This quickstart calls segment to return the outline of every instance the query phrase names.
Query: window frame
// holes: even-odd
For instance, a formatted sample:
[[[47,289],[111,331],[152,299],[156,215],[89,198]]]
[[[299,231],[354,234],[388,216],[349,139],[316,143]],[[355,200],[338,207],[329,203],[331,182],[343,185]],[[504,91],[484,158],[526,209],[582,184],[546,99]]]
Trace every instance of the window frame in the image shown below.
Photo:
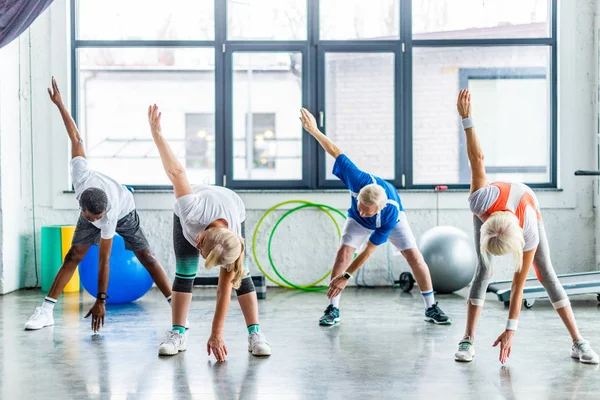
[[[413,48],[425,47],[533,46],[546,46],[551,50],[548,69],[550,88],[550,131],[549,182],[527,184],[534,188],[558,188],[558,95],[558,72],[557,25],[558,0],[548,0],[550,11],[550,31],[548,37],[534,38],[444,39],[413,39],[412,26],[412,0],[399,0],[399,39],[319,40],[320,0],[306,0],[307,36],[305,40],[227,40],[227,11],[228,5],[226,0],[214,0],[214,13],[215,29],[214,40],[82,40],[77,38],[77,4],[79,0],[70,0],[71,111],[74,120],[78,122],[78,48],[142,48],[146,47],[201,48],[212,48],[215,53],[215,184],[235,189],[273,190],[340,189],[344,187],[341,182],[326,179],[326,155],[317,142],[304,132],[302,138],[302,178],[298,180],[235,180],[233,172],[234,161],[232,111],[232,58],[234,52],[275,52],[294,51],[302,54],[302,104],[316,115],[325,108],[325,54],[329,52],[390,52],[395,54],[394,123],[395,179],[389,181],[399,189],[433,190],[437,185],[444,185],[451,189],[467,189],[469,184],[414,184],[413,179],[413,99],[412,74]],[[171,185],[139,185],[121,182],[139,190],[171,190]],[[324,134],[327,119],[325,114]],[[459,174],[462,167],[459,162]]]

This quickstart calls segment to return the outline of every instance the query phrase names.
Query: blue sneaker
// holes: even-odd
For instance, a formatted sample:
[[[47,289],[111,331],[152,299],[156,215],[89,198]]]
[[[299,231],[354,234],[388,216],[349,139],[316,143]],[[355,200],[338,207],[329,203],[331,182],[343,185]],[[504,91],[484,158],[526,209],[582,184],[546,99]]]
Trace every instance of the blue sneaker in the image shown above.
[[[340,313],[339,308],[337,308],[330,304],[326,309],[323,316],[320,318],[319,323],[321,325],[330,326],[334,325],[339,322],[340,322],[340,316],[339,318]]]
[[[425,321],[430,322],[436,324],[451,324],[452,320],[447,316],[445,314],[439,307],[437,302],[425,311]]]

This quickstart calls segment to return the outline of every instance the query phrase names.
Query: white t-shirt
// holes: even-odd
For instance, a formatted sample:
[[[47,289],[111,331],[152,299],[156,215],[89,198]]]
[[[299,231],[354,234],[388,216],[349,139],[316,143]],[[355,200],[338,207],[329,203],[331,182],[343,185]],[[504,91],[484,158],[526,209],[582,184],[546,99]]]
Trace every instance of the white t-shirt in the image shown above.
[[[91,187],[101,189],[107,194],[108,200],[108,208],[103,217],[99,220],[91,223],[101,230],[101,237],[108,240],[114,236],[117,224],[119,220],[127,215],[135,209],[133,196],[128,189],[111,178],[98,172],[89,169],[87,159],[83,157],[79,156],[71,159],[71,175],[76,197],[79,200],[83,191]]]
[[[493,205],[500,195],[500,188],[489,185],[478,190],[469,196],[468,200],[471,211],[478,216],[484,214]],[[536,210],[528,205],[525,210],[524,217],[523,232],[525,244],[523,251],[527,251],[535,249],[539,243],[538,223]],[[531,189],[525,185],[520,183],[511,183],[513,190],[517,190],[523,192],[528,191],[537,202],[535,195]]]
[[[234,192],[224,187],[205,185],[198,185],[193,188],[194,193],[180,197],[176,201],[174,208],[174,213],[180,218],[184,235],[190,244],[196,247],[196,238],[206,229],[208,225],[219,219],[224,219],[228,224],[229,229],[241,237],[241,224],[245,219],[245,207],[240,197]]]

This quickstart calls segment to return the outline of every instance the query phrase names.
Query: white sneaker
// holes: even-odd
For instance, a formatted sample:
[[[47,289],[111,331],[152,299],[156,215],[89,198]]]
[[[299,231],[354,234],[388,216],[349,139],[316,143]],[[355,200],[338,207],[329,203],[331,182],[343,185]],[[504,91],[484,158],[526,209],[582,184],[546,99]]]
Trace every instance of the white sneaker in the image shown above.
[[[574,342],[572,346],[572,350],[571,357],[578,360],[582,363],[591,364],[599,364],[599,356],[594,351],[586,340],[581,339]]]
[[[165,340],[160,344],[158,354],[163,355],[169,356],[176,355],[180,352],[186,350],[186,336],[181,334],[177,331],[168,331],[166,334]]]
[[[271,356],[271,349],[269,345],[266,340],[266,337],[260,332],[254,332],[248,336],[248,351],[252,353],[255,356]]]
[[[475,352],[473,342],[469,336],[465,336],[459,343],[459,347],[457,352],[455,354],[455,360],[461,362],[471,362],[475,356]]]
[[[25,325],[25,330],[37,330],[45,327],[54,325],[53,313],[52,310],[45,309],[42,307],[37,307],[34,312]]]

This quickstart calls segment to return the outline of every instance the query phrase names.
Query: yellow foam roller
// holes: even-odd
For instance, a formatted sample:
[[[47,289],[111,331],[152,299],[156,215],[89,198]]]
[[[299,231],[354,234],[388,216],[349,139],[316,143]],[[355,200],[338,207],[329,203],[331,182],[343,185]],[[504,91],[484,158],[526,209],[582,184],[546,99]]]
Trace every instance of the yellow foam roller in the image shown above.
[[[61,238],[62,258],[63,262],[71,246],[72,241],[75,230],[75,226],[61,226]],[[65,287],[64,292],[80,292],[80,279],[77,267],[73,276],[70,280]]]

